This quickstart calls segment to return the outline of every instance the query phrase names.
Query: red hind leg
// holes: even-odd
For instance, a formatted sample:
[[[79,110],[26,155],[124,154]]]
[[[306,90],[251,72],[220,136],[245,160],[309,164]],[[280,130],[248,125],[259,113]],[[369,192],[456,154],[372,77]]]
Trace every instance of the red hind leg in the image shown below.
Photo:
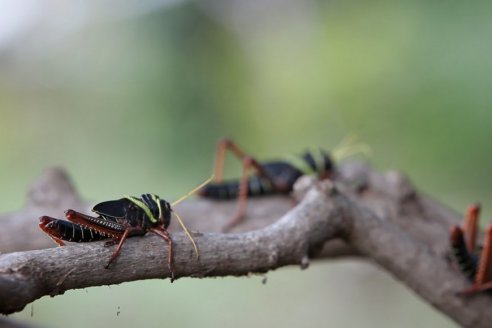
[[[478,222],[480,210],[480,204],[473,204],[468,207],[466,216],[465,217],[463,229],[464,229],[466,245],[467,245],[468,252],[472,253],[475,251],[476,243],[476,239],[478,228]]]
[[[227,225],[223,227],[222,231],[225,232],[230,231],[234,227],[241,223],[245,215],[248,197],[248,174],[255,160],[249,157],[245,157],[243,160],[243,171],[241,179],[239,185],[239,194],[238,207],[236,213],[231,220]]]
[[[243,168],[246,160],[251,163],[248,165],[257,171],[257,174],[267,179],[274,185],[274,182],[270,176],[266,173],[261,164],[239,147],[236,143],[229,139],[221,139],[217,145],[215,162],[214,169],[214,182],[222,182],[223,178],[223,174],[225,157],[225,152],[228,150],[232,152],[237,158],[243,162]]]
[[[235,214],[231,220],[222,230],[226,232],[230,230],[237,225],[243,220],[245,215],[248,197],[248,178],[251,170],[255,170],[258,175],[268,180],[275,190],[283,187],[281,186],[277,186],[272,178],[264,169],[260,163],[244,151],[234,142],[228,139],[222,139],[217,146],[214,173],[214,180],[220,183],[223,178],[223,174],[225,155],[226,150],[231,151],[236,157],[242,161],[243,165],[243,170],[239,185],[239,193],[238,208]]]
[[[492,257],[492,225],[489,225],[487,229],[483,247],[482,251],[480,255],[479,265],[478,269],[474,283],[472,287],[463,291],[462,294],[471,294],[483,291],[492,288],[492,283],[490,275],[490,268]]]
[[[60,233],[56,229],[52,227],[53,224],[57,219],[49,217],[50,216],[43,216],[39,218],[40,222],[39,225],[40,229],[44,232],[56,243],[60,246],[65,246],[65,243],[62,241]]]
[[[223,178],[223,174],[225,157],[225,152],[228,150],[232,152],[237,158],[241,160],[246,156],[247,156],[245,152],[237,145],[232,141],[228,139],[221,139],[217,144],[215,161],[214,168],[214,182],[222,182]]]
[[[93,229],[99,233],[106,236],[119,240],[124,233],[126,228],[122,225],[115,222],[110,222],[100,217],[93,217],[70,209],[65,211],[65,215],[68,220],[88,228]]]

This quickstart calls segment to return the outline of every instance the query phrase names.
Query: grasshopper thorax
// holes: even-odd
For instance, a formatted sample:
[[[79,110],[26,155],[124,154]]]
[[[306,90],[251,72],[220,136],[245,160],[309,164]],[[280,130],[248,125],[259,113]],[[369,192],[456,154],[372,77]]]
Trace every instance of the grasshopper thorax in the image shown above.
[[[172,209],[171,208],[170,203],[165,200],[161,199],[158,195],[152,194],[142,194],[140,199],[132,196],[125,196],[133,205],[137,207],[137,208],[141,214],[143,219],[141,223],[144,227],[159,226],[164,226],[164,228],[167,228],[170,222],[171,214]]]
[[[332,172],[334,165],[331,157],[328,152],[327,152],[322,149],[319,149],[311,151],[307,151],[301,155],[301,157],[305,164],[304,167],[305,167],[304,171],[305,175],[306,173],[316,174],[322,179],[327,177]]]

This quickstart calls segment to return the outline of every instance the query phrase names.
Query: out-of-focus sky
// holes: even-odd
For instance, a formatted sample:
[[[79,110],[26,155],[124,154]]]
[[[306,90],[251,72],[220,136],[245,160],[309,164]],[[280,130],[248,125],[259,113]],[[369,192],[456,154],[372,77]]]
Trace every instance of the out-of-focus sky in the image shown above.
[[[484,219],[492,215],[491,152],[492,94],[490,90],[492,71],[491,51],[492,7],[486,0],[472,3],[413,1],[346,2],[342,1],[156,1],[24,1],[1,0],[0,16],[0,149],[1,212],[14,211],[23,204],[28,184],[46,167],[57,165],[67,168],[83,198],[99,201],[151,191],[173,200],[210,174],[216,140],[224,136],[231,137],[260,159],[301,152],[308,147],[332,148],[345,136],[353,132],[373,148],[372,164],[380,170],[401,169],[425,192],[461,213],[468,203],[479,200],[484,204]],[[452,323],[369,263],[337,262],[317,263],[304,272],[295,267],[269,272],[267,285],[261,285],[262,277],[203,280],[181,279],[171,286],[168,281],[147,281],[76,291],[34,302],[34,316],[30,316],[31,307],[14,316],[46,326],[157,326],[298,326],[450,327]],[[239,173],[238,166],[231,163],[230,176]]]

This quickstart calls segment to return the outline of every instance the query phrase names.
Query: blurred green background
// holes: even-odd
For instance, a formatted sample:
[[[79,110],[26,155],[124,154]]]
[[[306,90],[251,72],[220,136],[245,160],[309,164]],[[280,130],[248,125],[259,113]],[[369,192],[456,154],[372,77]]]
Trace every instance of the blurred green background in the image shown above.
[[[492,4],[488,2],[382,1],[209,1],[74,2],[0,0],[0,180],[2,185],[0,212],[14,211],[23,205],[28,184],[45,168],[56,165],[67,169],[84,199],[99,200],[151,191],[173,200],[210,175],[215,144],[220,137],[229,136],[260,158],[299,152],[307,147],[320,146],[329,149],[351,132],[373,147],[372,165],[382,170],[397,168],[407,173],[421,189],[461,213],[469,202],[483,200],[485,218],[492,214],[491,155]],[[366,263],[339,261],[313,264],[306,272],[294,267],[268,273],[266,286],[261,278],[181,279],[172,285],[166,280],[143,281],[69,292],[62,296],[41,299],[14,316],[47,327],[176,327],[259,326],[305,327],[340,326],[413,327],[417,326],[450,327],[452,323],[384,273]]]

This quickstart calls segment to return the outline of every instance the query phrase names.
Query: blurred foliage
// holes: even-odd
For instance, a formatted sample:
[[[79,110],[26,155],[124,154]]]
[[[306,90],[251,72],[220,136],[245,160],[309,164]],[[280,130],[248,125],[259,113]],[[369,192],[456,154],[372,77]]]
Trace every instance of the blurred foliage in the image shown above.
[[[380,1],[372,2],[316,1],[288,9],[265,6],[264,10],[227,11],[225,3],[181,3],[129,18],[89,22],[79,30],[53,38],[43,29],[0,54],[0,180],[2,184],[0,211],[12,211],[21,206],[27,186],[46,167],[56,165],[67,168],[84,198],[95,200],[111,199],[125,193],[137,194],[151,191],[173,200],[210,174],[215,143],[221,136],[229,136],[261,158],[299,152],[310,146],[334,147],[346,134],[355,133],[373,148],[372,164],[383,170],[395,168],[405,171],[420,188],[461,213],[468,202],[483,200],[486,218],[492,214],[491,164],[492,100],[489,82],[492,71],[490,34],[492,26],[490,2],[482,1],[472,3],[413,1],[402,2]],[[166,281],[148,281],[79,291],[34,303],[34,321],[64,327],[69,316],[71,327],[92,325],[93,320],[102,326],[217,326],[217,319],[239,325],[325,326],[332,317],[338,326],[450,326],[450,322],[385,277],[364,265],[352,267],[367,273],[348,277],[343,272],[352,265],[318,264],[302,274],[295,267],[270,274],[267,286],[261,286],[260,279],[181,280],[171,286]],[[18,316],[29,318],[29,308]]]

